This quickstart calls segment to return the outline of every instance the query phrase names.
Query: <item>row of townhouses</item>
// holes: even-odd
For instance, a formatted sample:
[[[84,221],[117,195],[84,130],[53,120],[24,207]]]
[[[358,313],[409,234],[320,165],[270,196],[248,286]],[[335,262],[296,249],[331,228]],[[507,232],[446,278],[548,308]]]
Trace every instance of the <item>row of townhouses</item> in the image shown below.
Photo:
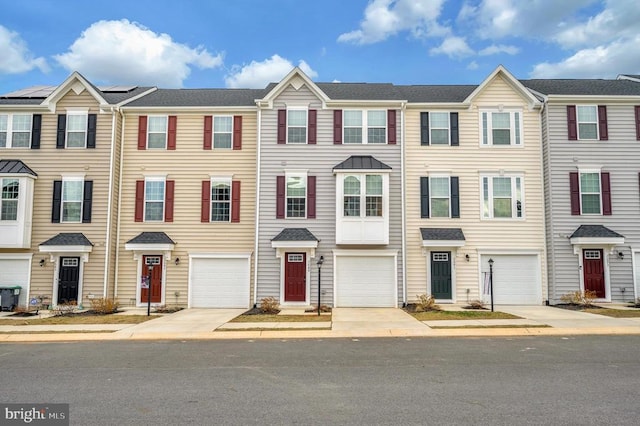
[[[54,305],[73,300],[86,305],[91,298],[115,298],[123,305],[179,305],[191,307],[250,307],[271,296],[286,306],[322,304],[339,307],[395,307],[414,302],[419,294],[431,294],[441,303],[459,303],[488,298],[488,275],[492,270],[495,304],[554,304],[568,291],[593,290],[601,302],[628,302],[640,295],[640,75],[621,75],[615,80],[517,80],[501,65],[478,85],[401,85],[358,83],[314,83],[297,67],[281,81],[262,89],[164,89],[129,86],[97,87],[76,72],[60,85],[35,87],[0,96],[0,286],[21,286],[20,305],[44,300]]]

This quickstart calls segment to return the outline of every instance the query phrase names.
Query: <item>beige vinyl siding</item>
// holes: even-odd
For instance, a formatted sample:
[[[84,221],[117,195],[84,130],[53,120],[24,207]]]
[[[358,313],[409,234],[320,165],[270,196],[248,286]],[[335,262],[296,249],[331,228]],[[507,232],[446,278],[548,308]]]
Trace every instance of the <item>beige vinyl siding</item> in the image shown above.
[[[31,250],[10,250],[15,253],[33,253],[34,257],[32,262],[30,296],[46,296],[52,301],[54,282],[57,278],[55,264],[50,261],[49,253],[39,253],[39,245],[59,233],[81,232],[94,244],[87,263],[83,263],[82,290],[82,304],[88,303],[87,294],[93,294],[102,298],[104,285],[105,238],[107,214],[109,167],[112,118],[111,113],[101,113],[95,99],[85,90],[78,96],[71,90],[58,101],[55,113],[37,112],[42,114],[41,148],[37,150],[25,149],[7,149],[2,152],[3,158],[16,158],[22,161],[38,174],[34,187],[34,200]],[[51,223],[53,183],[67,173],[84,174],[84,180],[93,180],[92,223]],[[88,114],[97,114],[96,149],[77,148],[69,149],[56,149],[57,114],[66,114],[66,108],[89,108]],[[47,259],[44,267],[39,266],[40,259]],[[7,249],[0,249],[1,253],[9,253]]]
[[[281,259],[276,257],[276,249],[272,248],[271,240],[285,228],[305,227],[320,240],[316,253],[316,258],[310,259],[310,303],[317,303],[318,278],[315,263],[320,255],[325,256],[322,268],[322,304],[334,304],[333,290],[334,278],[333,250],[339,248],[372,250],[381,249],[393,249],[398,251],[397,262],[398,300],[402,302],[402,286],[403,282],[401,240],[401,169],[400,108],[396,106],[397,145],[383,145],[333,144],[333,109],[322,109],[322,102],[304,85],[298,91],[289,85],[274,102],[273,109],[262,110],[261,175],[259,226],[259,240],[257,301],[265,297],[275,297],[280,299],[281,271]],[[392,167],[389,182],[389,215],[389,244],[385,246],[336,246],[336,177],[333,173],[333,168],[353,155],[370,155]],[[306,170],[309,176],[316,176],[316,219],[276,219],[276,176],[285,175],[286,170]],[[277,113],[279,109],[285,109],[287,105],[308,105],[309,109],[317,109],[317,143],[313,145],[277,145]],[[361,105],[335,109],[394,109],[386,107]]]
[[[257,128],[255,112],[216,112],[204,111],[199,113],[168,113],[177,116],[176,150],[137,150],[138,116],[147,114],[126,111],[126,117],[123,164],[122,195],[120,217],[119,263],[117,281],[117,298],[126,305],[136,298],[137,264],[133,252],[125,250],[125,243],[142,232],[164,232],[176,243],[171,262],[166,262],[165,303],[187,306],[188,297],[189,255],[196,253],[251,253],[254,249],[255,219],[255,180]],[[233,180],[241,181],[240,223],[201,223],[201,186],[203,180],[209,180],[212,176],[231,176]],[[166,175],[166,180],[175,180],[174,207],[174,219],[172,223],[158,222],[134,222],[136,181],[151,175]],[[203,149],[204,115],[242,115],[242,150]],[[181,261],[178,266],[173,263],[177,256]]]
[[[118,242],[117,238],[118,234],[117,226],[118,210],[119,206],[118,199],[120,184],[120,170],[121,158],[120,154],[121,150],[121,145],[123,121],[121,114],[117,112],[115,121],[116,125],[113,146],[114,152],[112,156],[112,181],[111,186],[112,190],[110,195],[111,199],[111,216],[109,234],[109,245],[107,279],[107,293],[108,297],[113,298],[115,293],[116,257]]]
[[[485,253],[497,250],[516,253],[523,251],[537,254],[540,258],[542,282],[542,296],[546,299],[546,263],[544,247],[544,215],[540,125],[539,110],[530,110],[526,100],[507,84],[500,74],[473,100],[471,108],[458,109],[460,146],[420,146],[420,111],[438,111],[438,109],[414,109],[410,104],[406,113],[406,221],[407,267],[406,276],[409,303],[415,303],[417,295],[428,293],[427,272],[430,262],[422,247],[420,228],[462,228],[466,239],[464,247],[459,248],[454,259],[455,288],[454,301],[460,303],[480,298],[480,270],[478,250]],[[502,171],[507,175],[518,173],[524,177],[524,219],[481,219],[481,190],[480,175],[486,173],[498,173]],[[460,218],[420,218],[420,176],[446,174],[459,177]],[[522,108],[522,147],[480,147],[481,124],[479,108],[498,108],[500,104],[506,108]],[[470,258],[469,263],[464,259],[467,253]],[[440,251],[449,249],[431,248]]]
[[[624,245],[615,247],[610,255],[605,247],[605,258],[608,263],[610,282],[610,293],[612,302],[630,301],[633,297],[633,268],[631,251],[640,248],[640,230],[637,225],[640,215],[640,194],[638,188],[638,174],[640,170],[640,145],[636,139],[634,105],[640,104],[640,100],[632,102],[623,98],[613,98],[591,102],[578,99],[572,102],[551,100],[547,106],[548,116],[548,139],[544,148],[550,172],[549,196],[551,215],[548,237],[549,251],[553,250],[554,262],[550,271],[550,279],[552,303],[559,303],[561,295],[580,289],[579,255],[575,254],[568,238],[581,224],[597,224],[605,226],[625,237]],[[612,215],[571,215],[570,200],[569,173],[581,167],[599,167],[610,174],[612,209]],[[591,104],[607,105],[607,115],[609,139],[605,141],[569,141],[567,136],[566,105]],[[620,250],[624,255],[624,259],[619,259],[617,254]]]

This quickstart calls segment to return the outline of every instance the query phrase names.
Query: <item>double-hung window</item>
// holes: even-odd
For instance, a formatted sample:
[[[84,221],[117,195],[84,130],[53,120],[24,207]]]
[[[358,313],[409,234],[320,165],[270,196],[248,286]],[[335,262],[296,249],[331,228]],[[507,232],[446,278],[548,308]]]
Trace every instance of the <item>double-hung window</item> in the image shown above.
[[[450,217],[450,202],[451,196],[450,191],[451,187],[449,177],[430,177],[429,182],[430,190],[429,188],[430,204],[430,217]]]
[[[211,180],[211,216],[210,220],[213,222],[229,222],[231,215],[231,179],[220,179],[216,178]]]
[[[304,109],[287,109],[287,143],[292,144],[307,144],[307,126],[308,110]]]
[[[343,144],[383,144],[387,143],[387,111],[383,110],[343,110]]]
[[[32,116],[28,114],[10,114],[6,115],[0,115],[0,148],[22,148],[29,147],[31,139]]]
[[[450,141],[450,120],[448,112],[429,112],[429,120],[430,142],[433,145],[449,145]]]
[[[494,111],[490,110],[484,110],[480,112],[481,122],[481,142],[482,146],[522,146],[522,137],[521,133],[522,125],[522,115],[521,111],[516,111],[498,110]]]
[[[345,176],[343,183],[343,216],[349,216],[360,217],[360,206],[361,184],[361,176]]]
[[[577,111],[577,121],[578,139],[583,140],[598,140],[598,111],[596,105],[579,105],[576,107]]]
[[[147,148],[151,149],[156,148],[161,149],[165,149],[167,146],[167,116],[149,116],[148,119]]]
[[[231,116],[213,116],[213,145],[214,149],[232,149],[233,116]]]
[[[0,201],[0,221],[17,221],[19,191],[20,189],[18,180],[11,178],[4,178],[0,180],[2,187],[2,191]]]
[[[66,139],[66,148],[84,148],[87,144],[87,125],[88,115],[87,113],[73,112],[67,112]]]
[[[601,206],[602,206],[601,195],[601,180],[599,172],[586,172],[584,173],[580,173],[580,196],[581,210],[582,214],[596,214],[598,215],[602,213]]]
[[[81,222],[82,218],[83,191],[84,185],[84,180],[80,178],[73,178],[69,179],[63,179],[62,184],[62,211],[61,222]]]
[[[348,175],[343,178],[343,216],[346,217],[383,217],[383,177],[380,175],[368,175]]]
[[[165,179],[146,179],[144,185],[144,221],[163,221],[165,213]]]
[[[482,212],[483,218],[503,219],[508,218],[519,219],[524,217],[523,196],[523,178],[520,176],[484,176],[481,178],[482,186]]]
[[[286,218],[306,218],[307,185],[307,177],[304,175],[292,175],[286,175]]]

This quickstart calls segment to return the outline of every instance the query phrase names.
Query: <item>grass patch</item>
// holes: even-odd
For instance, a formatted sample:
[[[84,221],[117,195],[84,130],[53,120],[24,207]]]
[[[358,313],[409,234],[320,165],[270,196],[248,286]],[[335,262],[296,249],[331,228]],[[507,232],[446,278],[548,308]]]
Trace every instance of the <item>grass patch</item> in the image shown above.
[[[615,309],[603,308],[598,309],[584,309],[583,312],[601,315],[617,318],[633,318],[640,317],[640,311],[634,310]]]
[[[300,322],[328,322],[332,320],[330,315],[284,315],[262,314],[256,315],[240,315],[229,322]]]
[[[545,324],[520,325],[519,325],[510,325],[477,325],[455,326],[451,327],[445,326],[433,326],[429,328],[436,329],[482,329],[487,328],[491,329],[502,328],[550,328],[550,326]]]
[[[0,331],[0,334],[4,335],[15,334],[23,335],[24,334],[76,334],[78,333],[83,334],[108,333],[113,333],[115,330],[97,330],[93,331],[89,330],[56,330],[52,331]]]
[[[521,317],[502,312],[480,311],[474,310],[472,311],[440,311],[418,312],[410,312],[417,320],[422,321],[447,320],[465,320],[488,319],[521,319]]]
[[[272,328],[250,327],[245,328],[223,329],[216,329],[215,332],[223,332],[246,331],[299,331],[320,330],[331,330],[331,327],[321,327],[297,328]]]
[[[136,324],[160,317],[159,315],[153,315],[148,317],[145,315],[94,315],[90,316],[74,315],[64,315],[45,318],[31,318],[25,317],[18,319],[14,319],[0,318],[0,325],[58,325],[81,324]]]

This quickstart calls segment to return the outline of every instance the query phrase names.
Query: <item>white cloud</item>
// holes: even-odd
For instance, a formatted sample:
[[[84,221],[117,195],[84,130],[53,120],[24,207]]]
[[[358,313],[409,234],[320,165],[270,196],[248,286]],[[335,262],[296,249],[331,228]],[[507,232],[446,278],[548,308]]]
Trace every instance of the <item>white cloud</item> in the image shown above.
[[[579,51],[570,57],[560,62],[552,63],[546,62],[536,65],[531,74],[531,78],[613,78],[620,73],[640,73],[640,55],[629,53],[636,52],[640,41],[640,34],[633,38],[613,42],[608,45],[585,49]]]
[[[479,68],[479,66],[477,62],[475,61],[473,61],[469,63],[466,68],[469,70],[475,70]]]
[[[374,0],[367,5],[364,14],[364,19],[360,24],[360,28],[340,35],[337,41],[358,44],[370,44],[382,41],[402,31],[409,31],[414,37],[441,36],[448,34],[449,29],[441,26],[436,20],[440,15],[444,0]]]
[[[486,56],[504,53],[511,55],[517,54],[521,50],[517,46],[507,45],[497,45],[493,44],[479,51],[478,54],[481,56]]]
[[[470,56],[474,54],[474,51],[470,48],[466,42],[464,37],[451,36],[444,39],[441,45],[435,48],[430,49],[430,54],[432,55],[443,54],[448,56],[451,58],[461,58]]]
[[[45,59],[41,57],[34,58],[34,56],[30,51],[26,43],[17,32],[11,31],[0,24],[0,74],[17,74],[27,72],[37,68],[43,72],[48,72],[49,68]]]
[[[230,74],[225,77],[226,87],[235,88],[263,88],[272,82],[278,82],[290,72],[294,66],[292,62],[275,54],[271,57],[261,62],[253,61],[249,64],[241,67],[237,65],[233,67]],[[319,75],[303,60],[300,60],[298,64],[301,70],[311,78],[315,78]]]
[[[79,71],[91,80],[108,83],[148,84],[163,87],[182,87],[184,80],[188,78],[193,66],[203,69],[212,69],[222,65],[222,54],[212,55],[202,45],[192,49],[186,45],[173,41],[170,35],[156,33],[138,23],[124,19],[117,21],[100,21],[93,24],[83,32],[79,38],[71,45],[68,52],[54,57],[63,67],[71,71]]]

